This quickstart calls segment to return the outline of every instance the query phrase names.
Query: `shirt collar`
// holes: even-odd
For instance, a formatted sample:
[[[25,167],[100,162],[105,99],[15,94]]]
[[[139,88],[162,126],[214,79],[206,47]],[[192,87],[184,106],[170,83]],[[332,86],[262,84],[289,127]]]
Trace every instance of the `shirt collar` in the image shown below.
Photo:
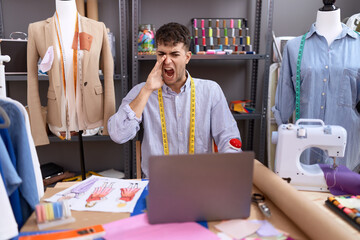
[[[191,78],[189,73],[186,69],[187,79],[184,85],[181,87],[180,91],[181,92],[179,93],[184,92],[187,90],[185,89],[190,89],[190,78]],[[173,94],[175,93],[170,87],[165,84],[162,87],[163,92],[169,94],[173,93]]]
[[[345,24],[341,23],[342,27],[342,31],[341,34],[335,39],[340,39],[346,37],[344,36],[348,35],[356,39],[357,38],[359,37],[358,34],[357,34],[347,26]],[[318,34],[316,28],[315,23],[313,23],[306,37],[306,39],[310,38],[314,33]]]

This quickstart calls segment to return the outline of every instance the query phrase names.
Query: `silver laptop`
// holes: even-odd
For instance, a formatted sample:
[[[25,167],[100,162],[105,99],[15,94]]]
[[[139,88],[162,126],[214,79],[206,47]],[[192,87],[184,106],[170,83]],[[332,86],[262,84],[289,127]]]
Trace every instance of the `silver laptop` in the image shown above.
[[[150,157],[149,162],[150,166],[149,171],[149,192],[147,204],[148,210],[148,218],[150,223],[156,223],[221,220],[243,218],[248,218],[250,211],[254,157],[254,152],[243,152],[239,153],[225,153],[182,155],[154,156]]]

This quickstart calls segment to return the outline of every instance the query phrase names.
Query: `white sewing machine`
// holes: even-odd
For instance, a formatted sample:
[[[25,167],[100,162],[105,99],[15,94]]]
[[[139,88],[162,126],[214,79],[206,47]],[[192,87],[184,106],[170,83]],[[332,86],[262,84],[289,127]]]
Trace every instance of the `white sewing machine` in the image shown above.
[[[343,157],[345,152],[347,133],[345,129],[340,126],[328,125],[326,126],[322,120],[316,119],[300,119],[294,124],[283,124],[278,127],[278,132],[272,132],[272,143],[277,144],[276,148],[275,163],[275,173],[287,181],[296,188],[300,190],[319,191],[328,191],[327,185],[322,171],[318,164],[311,165],[307,165],[300,162],[300,157],[303,151],[311,147],[316,147],[325,151],[329,157],[334,157],[334,167],[336,167],[335,162],[336,157]],[[307,123],[307,125],[302,125],[299,123]]]

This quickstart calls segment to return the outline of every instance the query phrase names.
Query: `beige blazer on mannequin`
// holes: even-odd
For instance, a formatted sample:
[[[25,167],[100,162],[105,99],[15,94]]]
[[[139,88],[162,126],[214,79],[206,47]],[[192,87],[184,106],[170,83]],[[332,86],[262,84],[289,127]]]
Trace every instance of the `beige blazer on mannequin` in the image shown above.
[[[82,39],[87,49],[83,50],[82,69],[82,79],[80,85],[82,96],[82,101],[85,117],[89,123],[94,123],[103,120],[104,129],[103,133],[107,135],[107,121],[109,117],[115,113],[115,99],[113,73],[114,65],[106,30],[104,23],[95,21],[81,16],[80,20],[81,30],[87,36],[92,36],[92,40],[88,41],[86,37]],[[38,63],[39,57],[43,58],[47,50],[50,46],[54,46],[54,58],[52,66],[48,72],[49,78],[49,86],[47,94],[47,114],[46,119],[47,123],[56,126],[61,127],[61,119],[60,112],[62,85],[60,61],[55,50],[58,43],[55,26],[54,18],[52,17],[47,20],[31,23],[28,28],[27,64],[28,72],[28,85],[27,96],[32,135],[36,146],[41,145],[49,144],[49,141],[46,130],[46,123],[44,123],[41,112],[41,105],[39,93],[38,70]],[[104,73],[104,84],[102,84],[99,78],[99,65]]]

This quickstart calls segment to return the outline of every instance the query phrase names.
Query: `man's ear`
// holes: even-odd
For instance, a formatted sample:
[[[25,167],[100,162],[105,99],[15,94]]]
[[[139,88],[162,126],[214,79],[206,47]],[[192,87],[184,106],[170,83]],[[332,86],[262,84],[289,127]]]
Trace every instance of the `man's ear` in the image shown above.
[[[190,60],[192,55],[192,52],[191,51],[187,51],[186,54],[186,63],[187,65]]]

